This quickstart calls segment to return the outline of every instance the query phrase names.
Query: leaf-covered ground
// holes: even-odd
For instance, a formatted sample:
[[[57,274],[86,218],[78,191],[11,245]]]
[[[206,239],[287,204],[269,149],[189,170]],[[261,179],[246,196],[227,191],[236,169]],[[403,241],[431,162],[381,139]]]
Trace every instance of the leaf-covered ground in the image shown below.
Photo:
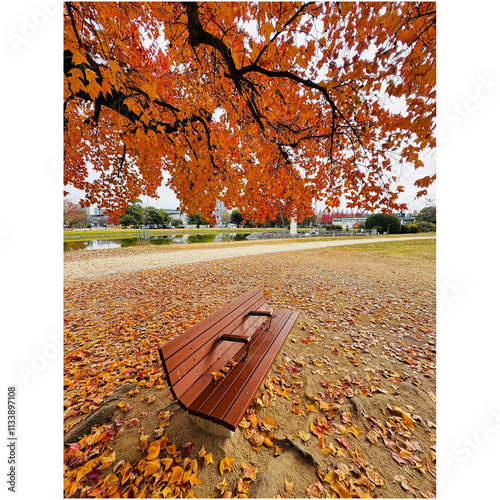
[[[65,336],[64,411],[65,433],[75,432],[90,415],[97,415],[114,395],[118,404],[111,416],[65,446],[65,497],[275,497],[435,497],[435,240],[421,240],[252,256],[94,278],[68,280],[65,287]],[[272,307],[300,311],[300,316],[239,428],[231,439],[218,438],[198,428],[172,400],[160,366],[157,349],[164,343],[257,284],[261,284]]]

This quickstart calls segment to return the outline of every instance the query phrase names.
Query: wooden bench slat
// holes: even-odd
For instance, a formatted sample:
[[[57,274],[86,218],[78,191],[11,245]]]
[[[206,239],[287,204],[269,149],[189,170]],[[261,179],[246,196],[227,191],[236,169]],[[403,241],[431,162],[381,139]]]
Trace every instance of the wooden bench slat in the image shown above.
[[[218,312],[206,318],[208,320],[203,329],[197,328],[193,333],[190,329],[185,334],[186,340],[184,345],[177,345],[175,350],[169,350],[165,357],[165,363],[170,372],[188,357],[190,352],[193,352],[211,340],[223,329],[227,329],[230,331],[242,323],[242,315],[253,307],[257,308],[265,303],[265,299],[262,293],[250,297],[246,302],[238,304],[235,308],[229,308],[221,318]]]
[[[246,347],[241,344],[232,344],[228,342],[223,343],[215,346],[212,352],[211,352],[197,364],[191,368],[190,372],[176,383],[171,386],[175,394],[181,401],[186,406],[190,405],[195,398],[212,381],[213,377],[209,375],[210,372],[218,371],[233,357],[237,362],[243,355]],[[263,323],[259,318],[253,317],[251,327],[256,327]],[[237,359],[235,357],[241,349],[241,354]]]
[[[262,288],[258,286],[245,293],[241,296],[235,299],[223,308],[193,326],[181,335],[172,339],[160,349],[164,359],[166,360],[170,357],[174,356],[180,349],[193,340],[197,338],[198,335],[204,331],[214,323],[222,319],[253,297],[262,294],[263,296]]]
[[[171,380],[173,384],[183,377],[198,363],[203,362],[203,358],[212,351],[219,337],[225,334],[241,334],[245,332],[250,325],[258,325],[259,321],[259,316],[255,322],[253,316],[243,321],[242,316],[247,309],[242,307],[240,316],[233,319],[231,314],[202,334],[200,338],[195,340],[176,353],[175,357],[171,357],[166,360],[165,364],[171,375]],[[247,307],[263,307],[266,299],[262,298],[257,302],[253,302]],[[263,322],[261,317],[260,322]]]
[[[239,394],[245,396],[234,401],[230,408],[226,409],[223,400],[211,415],[211,419],[219,423],[232,430],[236,429],[244,415],[249,405],[265,378],[280,349],[300,314],[297,312],[290,312],[287,320],[280,332],[275,342],[271,345],[258,367],[244,385]]]
[[[269,331],[261,331],[257,337],[252,339],[247,361],[239,363],[231,369],[225,378],[209,385],[199,395],[193,403],[189,406],[191,412],[196,415],[209,415],[220,400],[229,392],[234,391],[234,384],[240,381],[240,385],[243,385],[242,380],[249,376],[257,365],[259,361],[255,356],[262,344],[270,345],[276,336],[276,334],[284,323],[285,319],[281,315],[277,318],[273,318],[271,325],[273,325]]]

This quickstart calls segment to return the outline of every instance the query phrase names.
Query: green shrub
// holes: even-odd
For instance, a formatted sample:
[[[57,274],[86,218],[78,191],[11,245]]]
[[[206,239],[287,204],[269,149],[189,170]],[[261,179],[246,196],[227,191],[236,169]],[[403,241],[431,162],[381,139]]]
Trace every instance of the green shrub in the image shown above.
[[[332,229],[334,230],[338,230],[342,231],[343,229],[344,228],[340,225],[332,225]]]
[[[329,224],[328,224],[325,226],[325,230],[328,231],[332,231],[333,229],[333,225]]]
[[[418,227],[420,233],[421,232],[432,232],[436,230],[436,225],[432,223],[425,221],[418,221],[414,224]]]
[[[413,224],[408,226],[410,234],[411,233],[418,233],[419,231],[419,227],[417,225]]]
[[[373,214],[368,216],[365,222],[365,229],[371,229],[375,227],[375,226],[379,226],[383,228],[383,232],[389,231],[390,234],[399,234],[401,231],[401,224],[400,220],[397,215],[391,214],[380,213],[378,214]]]
[[[369,229],[376,229],[378,234],[382,233],[384,231],[382,227],[383,226],[375,226],[372,228]]]
[[[409,227],[408,225],[401,225],[401,234],[405,234],[410,232]]]

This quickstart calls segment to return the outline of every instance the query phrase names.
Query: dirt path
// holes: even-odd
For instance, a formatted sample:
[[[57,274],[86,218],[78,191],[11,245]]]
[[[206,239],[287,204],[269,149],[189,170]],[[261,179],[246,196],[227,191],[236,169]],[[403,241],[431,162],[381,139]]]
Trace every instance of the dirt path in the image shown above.
[[[75,279],[108,275],[117,273],[152,269],[204,261],[209,261],[243,256],[324,248],[334,246],[340,246],[366,244],[394,241],[401,241],[417,239],[435,239],[435,236],[413,236],[409,237],[383,238],[360,238],[349,240],[311,241],[303,241],[285,242],[278,244],[275,240],[271,243],[252,243],[247,245],[233,246],[222,246],[218,248],[209,248],[187,249],[182,247],[174,251],[170,248],[166,251],[126,253],[109,257],[101,256],[89,259],[77,259],[65,262],[65,279]]]

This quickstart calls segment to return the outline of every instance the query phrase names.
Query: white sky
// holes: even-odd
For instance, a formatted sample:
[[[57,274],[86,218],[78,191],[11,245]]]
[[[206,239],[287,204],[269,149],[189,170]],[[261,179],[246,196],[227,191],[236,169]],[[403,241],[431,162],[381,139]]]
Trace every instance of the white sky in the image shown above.
[[[498,323],[499,273],[497,231],[500,167],[498,157],[500,102],[500,65],[498,32],[500,4],[489,1],[438,0],[438,126],[441,134],[438,143],[438,264],[437,268],[438,350],[438,499],[493,498],[496,494],[494,479],[498,474],[498,445],[500,438],[500,398],[498,388],[498,353],[500,330]],[[0,292],[2,344],[0,366],[4,398],[10,385],[17,386],[18,482],[17,500],[61,498],[62,460],[63,357],[61,343],[63,314],[62,185],[62,1],[54,13],[44,15],[43,5],[57,5],[48,1],[5,2],[0,20],[2,63],[7,70],[2,74],[2,144],[0,176],[0,261],[2,265]],[[45,365],[39,361],[35,377],[25,381],[20,375],[21,366],[33,366],[36,353],[46,353]],[[26,43],[16,47],[11,40],[22,35],[26,33]],[[7,467],[6,451],[0,460],[5,474]],[[7,429],[5,404],[1,426]]]

